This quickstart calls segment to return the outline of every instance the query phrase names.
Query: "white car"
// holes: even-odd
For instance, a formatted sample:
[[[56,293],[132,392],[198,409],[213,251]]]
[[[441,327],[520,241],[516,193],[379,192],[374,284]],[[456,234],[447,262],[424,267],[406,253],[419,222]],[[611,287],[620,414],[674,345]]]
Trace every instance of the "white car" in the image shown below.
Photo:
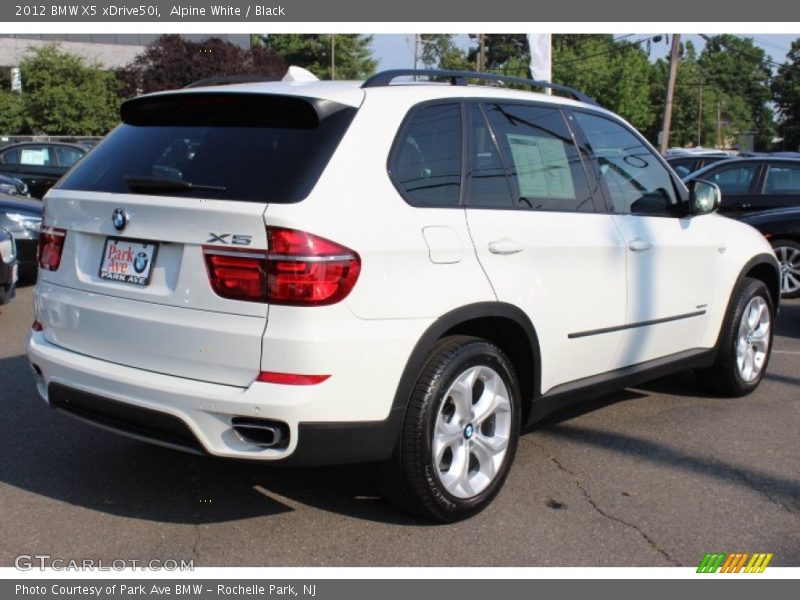
[[[650,145],[627,123],[574,90],[559,88],[575,99],[498,87],[467,84],[467,80],[513,78],[437,71],[438,83],[399,82],[399,77],[424,73],[393,70],[361,82],[292,81],[195,88],[138,97],[122,105],[122,124],[50,191],[45,201],[34,323],[27,347],[40,393],[51,405],[100,426],[164,445],[223,457],[295,464],[378,462],[388,497],[410,509],[444,522],[468,517],[488,505],[506,480],[522,427],[565,403],[683,369],[700,368],[703,381],[725,395],[740,396],[755,390],[767,367],[779,294],[779,267],[768,243],[754,228],[714,215],[720,190],[702,181],[687,189]]]

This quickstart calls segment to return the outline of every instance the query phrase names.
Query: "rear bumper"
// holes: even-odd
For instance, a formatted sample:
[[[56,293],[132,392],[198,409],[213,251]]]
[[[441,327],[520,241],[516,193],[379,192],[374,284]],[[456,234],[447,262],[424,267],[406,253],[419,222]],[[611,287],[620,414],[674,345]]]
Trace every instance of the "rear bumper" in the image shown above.
[[[335,387],[328,387],[329,382],[311,386],[289,386],[255,383],[245,388],[210,383],[155,373],[111,363],[79,354],[48,343],[41,332],[31,332],[28,342],[28,355],[36,373],[38,392],[52,406],[82,420],[131,437],[178,449],[224,457],[278,462],[289,465],[322,465],[380,461],[391,455],[402,421],[403,407],[392,408],[383,420],[330,422],[315,417],[329,413],[327,409],[320,413],[314,407],[335,402]],[[232,428],[233,417],[263,418],[288,425],[289,443],[284,448],[264,448],[242,440]]]

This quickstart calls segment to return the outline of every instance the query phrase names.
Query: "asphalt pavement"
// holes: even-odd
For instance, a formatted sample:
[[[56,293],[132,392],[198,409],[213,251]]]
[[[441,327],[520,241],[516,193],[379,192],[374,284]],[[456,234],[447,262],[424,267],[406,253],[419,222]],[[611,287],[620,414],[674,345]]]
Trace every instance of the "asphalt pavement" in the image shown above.
[[[431,525],[396,511],[378,495],[367,468],[292,469],[189,455],[124,438],[95,429],[49,408],[37,395],[24,350],[24,340],[32,319],[32,288],[25,287],[11,304],[0,309],[0,566],[11,566],[18,555],[46,554],[65,560],[194,560],[194,566],[696,566],[707,552],[773,552],[772,565],[800,566],[800,300],[783,303],[769,372],[757,392],[740,400],[709,397],[698,392],[690,375],[678,375],[599,399],[558,414],[523,436],[510,477],[494,504],[475,518],[453,525]]]

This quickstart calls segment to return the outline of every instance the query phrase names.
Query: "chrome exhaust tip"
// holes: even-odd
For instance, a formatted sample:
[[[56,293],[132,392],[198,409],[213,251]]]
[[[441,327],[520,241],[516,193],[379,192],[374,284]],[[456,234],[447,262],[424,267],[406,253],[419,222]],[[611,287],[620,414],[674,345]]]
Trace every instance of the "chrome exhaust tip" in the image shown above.
[[[241,417],[236,417],[232,418],[232,428],[242,441],[264,448],[278,449],[287,447],[289,439],[288,426],[284,423],[264,419]]]

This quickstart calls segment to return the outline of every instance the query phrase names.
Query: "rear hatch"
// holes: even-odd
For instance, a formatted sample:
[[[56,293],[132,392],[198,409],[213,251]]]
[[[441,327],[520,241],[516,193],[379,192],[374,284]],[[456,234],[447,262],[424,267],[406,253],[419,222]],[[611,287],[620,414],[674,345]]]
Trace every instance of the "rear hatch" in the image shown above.
[[[262,337],[268,317],[268,304],[258,289],[266,276],[256,264],[251,270],[226,265],[227,258],[263,257],[269,244],[263,216],[268,204],[300,202],[311,192],[354,115],[361,91],[346,103],[311,96],[252,93],[252,86],[236,86],[236,91],[204,90],[139,97],[122,105],[123,122],[56,187],[46,198],[43,254],[37,308],[48,341],[74,351],[122,365],[199,380],[245,386],[259,373]]]

